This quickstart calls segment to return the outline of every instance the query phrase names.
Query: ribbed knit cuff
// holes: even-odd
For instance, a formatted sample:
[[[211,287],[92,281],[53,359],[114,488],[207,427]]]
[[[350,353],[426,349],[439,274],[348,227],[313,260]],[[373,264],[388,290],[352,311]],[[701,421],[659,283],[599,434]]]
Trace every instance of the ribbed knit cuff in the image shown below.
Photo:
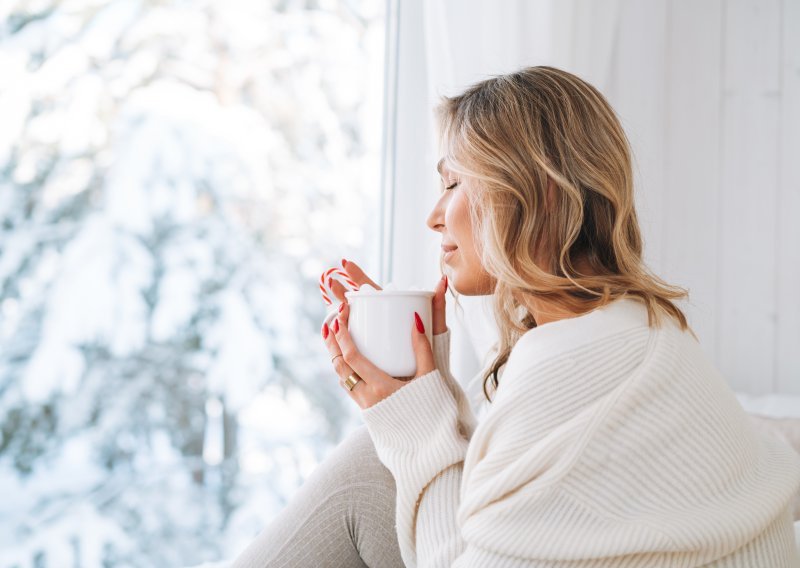
[[[413,380],[381,401],[361,412],[382,462],[394,473],[409,466],[416,459],[428,473],[435,473],[448,466],[463,460],[468,442],[459,433],[457,402],[437,368],[429,373]]]
[[[416,443],[430,435],[432,429],[440,425],[442,418],[452,410],[453,420],[456,416],[456,404],[438,369],[435,369],[425,375],[412,380],[389,396],[361,412],[368,426],[393,446],[401,447]]]

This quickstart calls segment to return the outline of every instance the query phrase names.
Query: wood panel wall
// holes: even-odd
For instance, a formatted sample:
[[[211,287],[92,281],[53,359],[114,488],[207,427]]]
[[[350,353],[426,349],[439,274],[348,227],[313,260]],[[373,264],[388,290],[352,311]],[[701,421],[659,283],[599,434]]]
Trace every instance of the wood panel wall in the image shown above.
[[[690,301],[682,305],[702,344],[734,390],[753,394],[776,393],[800,394],[800,0],[655,0],[648,2],[621,2],[610,77],[604,90],[627,130],[635,155],[638,210],[645,238],[646,260],[653,270],[667,281],[690,289]]]

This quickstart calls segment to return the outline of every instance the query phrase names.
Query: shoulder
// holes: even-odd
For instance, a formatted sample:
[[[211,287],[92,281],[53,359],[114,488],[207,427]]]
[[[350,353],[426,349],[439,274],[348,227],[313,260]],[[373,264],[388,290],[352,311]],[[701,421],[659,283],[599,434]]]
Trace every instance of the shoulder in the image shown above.
[[[649,384],[656,380],[664,380],[678,372],[685,373],[687,366],[705,375],[715,372],[692,335],[669,318],[663,318],[660,325],[649,326],[646,306],[638,300],[623,298],[583,316],[551,323],[527,332],[517,343],[511,353],[490,406],[506,416],[510,407],[523,414],[517,419],[530,420],[536,415],[550,415],[549,426],[566,421],[586,412],[598,411],[633,383]]]
[[[643,348],[642,339],[658,332],[658,328],[649,328],[647,310],[643,303],[633,298],[621,298],[601,308],[580,316],[549,323],[531,330],[522,336],[512,350],[503,373],[505,380],[511,380],[515,377],[524,376],[534,369],[541,373],[545,368],[570,366],[577,363],[598,359],[603,361],[611,353],[618,354],[623,351],[637,351]]]

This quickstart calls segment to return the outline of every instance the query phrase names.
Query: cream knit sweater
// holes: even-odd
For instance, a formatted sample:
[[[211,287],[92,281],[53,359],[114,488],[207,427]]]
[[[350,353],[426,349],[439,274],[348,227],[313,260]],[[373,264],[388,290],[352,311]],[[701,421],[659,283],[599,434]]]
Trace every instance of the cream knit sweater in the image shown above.
[[[408,567],[685,567],[705,565],[748,568],[799,567],[789,506],[800,485],[800,459],[779,439],[757,433],[733,393],[692,336],[667,318],[660,328],[649,328],[644,303],[627,297],[582,316],[549,323],[525,332],[512,351],[491,404],[478,424],[470,401],[449,370],[449,330],[433,338],[437,369],[418,378],[362,413],[380,458],[395,477],[397,488],[396,523],[402,557]]]

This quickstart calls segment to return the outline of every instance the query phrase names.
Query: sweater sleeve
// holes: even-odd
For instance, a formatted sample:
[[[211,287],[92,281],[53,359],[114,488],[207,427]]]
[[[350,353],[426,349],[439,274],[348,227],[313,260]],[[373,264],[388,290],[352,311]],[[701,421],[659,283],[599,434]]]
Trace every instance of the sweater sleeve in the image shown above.
[[[463,547],[456,523],[456,510],[458,505],[461,470],[468,444],[466,437],[459,427],[458,405],[449,386],[437,368],[429,373],[415,379],[383,400],[362,412],[380,460],[391,472],[395,479],[397,492],[396,523],[401,555],[406,566],[432,566],[433,559],[439,559],[445,567]],[[425,534],[421,549],[427,557],[418,558],[417,534]],[[423,498],[426,502],[424,508],[420,505]]]
[[[439,371],[446,385],[452,394],[457,407],[458,425],[460,430],[469,441],[478,423],[471,407],[468,397],[459,383],[452,374],[450,370],[450,343],[451,333],[449,327],[445,332],[433,336],[432,348],[436,367]]]

